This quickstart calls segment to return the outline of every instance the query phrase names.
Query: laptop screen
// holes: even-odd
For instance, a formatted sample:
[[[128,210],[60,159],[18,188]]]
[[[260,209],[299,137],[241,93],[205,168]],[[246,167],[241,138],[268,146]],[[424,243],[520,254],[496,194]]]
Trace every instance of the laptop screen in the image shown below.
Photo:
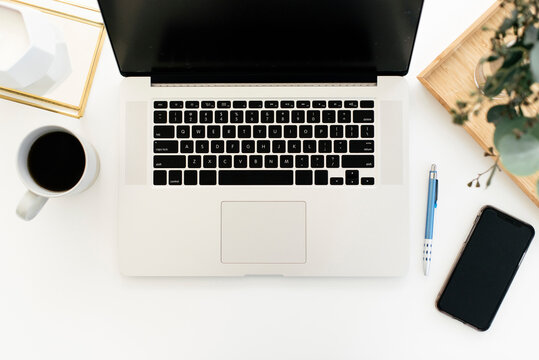
[[[98,0],[120,71],[125,76],[151,76],[165,81],[205,83],[230,82],[356,82],[374,79],[376,75],[405,75],[408,70],[423,0],[151,0]]]

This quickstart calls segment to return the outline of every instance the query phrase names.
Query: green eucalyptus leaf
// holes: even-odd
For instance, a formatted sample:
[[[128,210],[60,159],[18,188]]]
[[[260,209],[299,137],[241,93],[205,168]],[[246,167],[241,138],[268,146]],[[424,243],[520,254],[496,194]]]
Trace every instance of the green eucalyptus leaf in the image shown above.
[[[538,45],[534,45],[529,54],[530,60],[530,70],[533,75],[534,80],[535,82],[539,82],[539,47]]]
[[[505,119],[496,123],[496,128],[494,134],[494,144],[497,149],[501,153],[499,148],[501,139],[505,137],[506,135],[510,135],[516,138],[513,130],[516,129],[523,130],[527,120],[527,118],[523,117],[519,117],[512,119]]]
[[[517,117],[516,111],[511,107],[507,105],[497,105],[492,107],[491,107],[487,113],[487,121],[493,123],[497,124],[497,123],[506,119],[512,119]]]
[[[526,29],[524,35],[523,41],[524,45],[534,45],[537,40],[538,30],[535,26],[531,25],[529,25]]]
[[[498,150],[500,153],[500,157],[501,161],[507,170],[518,176],[524,176],[534,174],[539,168],[539,140],[530,134],[523,134],[519,139],[513,134],[507,134],[499,140]]]
[[[502,68],[508,69],[509,68],[516,64],[522,59],[523,55],[523,50],[520,48],[512,48],[508,49],[508,52],[502,65]]]

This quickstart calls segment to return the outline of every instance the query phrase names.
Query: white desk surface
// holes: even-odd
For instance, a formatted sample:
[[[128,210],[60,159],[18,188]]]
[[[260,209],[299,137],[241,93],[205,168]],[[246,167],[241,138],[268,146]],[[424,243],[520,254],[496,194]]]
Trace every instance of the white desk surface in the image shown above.
[[[539,321],[539,257],[538,238],[531,246],[490,330],[482,334],[439,313],[433,305],[436,297],[481,205],[492,204],[527,221],[539,229],[539,210],[504,174],[497,174],[490,189],[469,189],[466,183],[491,165],[491,160],[483,157],[483,151],[462,128],[452,124],[448,114],[414,77],[492,4],[492,0],[426,0],[408,78],[411,94],[411,120],[412,234],[410,268],[407,277],[388,279],[362,278],[127,278],[118,273],[115,202],[118,154],[116,143],[118,129],[120,77],[108,40],[105,45],[84,118],[76,120],[10,102],[0,100],[0,305],[0,359],[10,359],[362,359],[473,359],[538,358],[537,325]],[[54,123],[81,132],[93,142],[101,157],[101,173],[94,187],[79,195],[50,201],[36,219],[28,223],[19,220],[13,211],[25,190],[16,173],[15,157],[19,141],[31,130],[41,125]],[[436,223],[432,273],[428,279],[422,275],[421,253],[425,220],[427,171],[433,161],[439,165],[440,189]]]

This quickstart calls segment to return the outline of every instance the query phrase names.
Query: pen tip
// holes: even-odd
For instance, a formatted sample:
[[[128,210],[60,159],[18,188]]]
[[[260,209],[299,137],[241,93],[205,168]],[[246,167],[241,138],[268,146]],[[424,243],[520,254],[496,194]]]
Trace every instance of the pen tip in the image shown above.
[[[436,164],[432,164],[431,167],[431,171],[436,171],[436,167],[437,169]]]

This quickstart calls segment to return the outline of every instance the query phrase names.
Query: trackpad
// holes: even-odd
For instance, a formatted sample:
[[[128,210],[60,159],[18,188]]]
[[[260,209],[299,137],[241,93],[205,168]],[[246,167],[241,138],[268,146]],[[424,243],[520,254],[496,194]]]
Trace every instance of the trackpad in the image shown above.
[[[221,262],[233,264],[246,263],[276,264],[281,263],[306,263],[306,202],[221,202]]]

